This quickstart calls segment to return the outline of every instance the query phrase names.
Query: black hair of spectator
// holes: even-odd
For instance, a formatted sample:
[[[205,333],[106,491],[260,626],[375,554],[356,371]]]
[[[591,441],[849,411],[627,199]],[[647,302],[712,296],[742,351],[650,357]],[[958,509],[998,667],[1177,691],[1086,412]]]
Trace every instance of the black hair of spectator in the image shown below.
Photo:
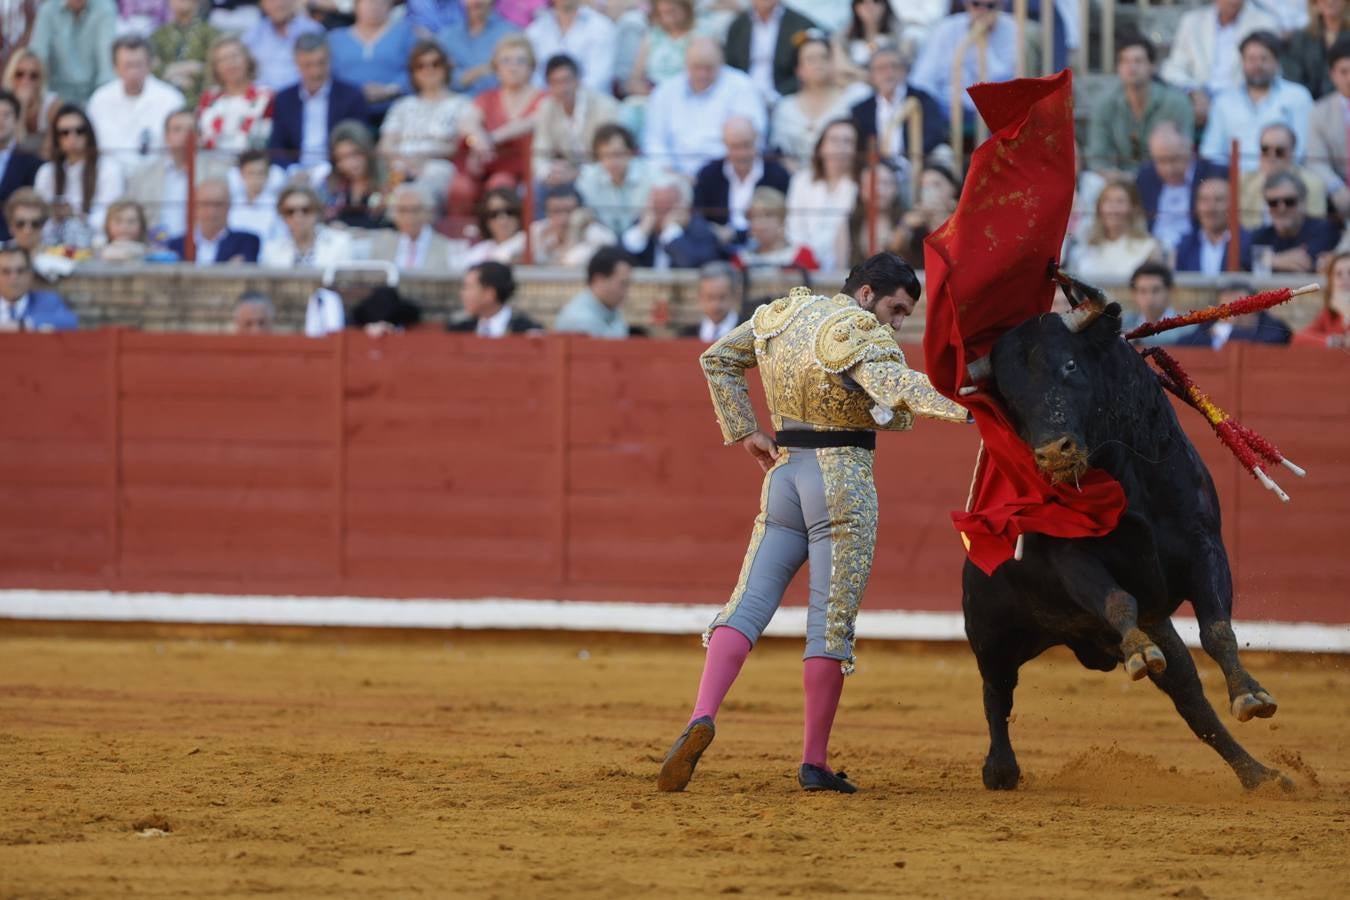
[[[919,279],[912,267],[894,253],[883,251],[872,256],[852,268],[842,289],[843,293],[856,298],[857,292],[864,286],[870,287],[877,296],[886,296],[902,289],[917,301],[922,291]]]
[[[565,53],[559,53],[550,57],[545,64],[545,79],[552,75],[553,72],[559,69],[569,69],[574,77],[579,77],[579,66],[573,57]]]
[[[296,54],[313,52],[321,50],[328,54],[329,50],[327,32],[308,32],[301,35],[296,39],[293,52]]]
[[[1350,34],[1342,34],[1334,41],[1328,51],[1327,60],[1327,64],[1328,70],[1334,68],[1337,63],[1344,59],[1350,58]]]
[[[1141,277],[1158,277],[1163,281],[1164,287],[1170,290],[1174,284],[1174,276],[1172,270],[1165,264],[1150,260],[1138,266],[1131,275],[1129,282],[1131,288],[1136,287],[1137,280]]]
[[[54,193],[56,197],[64,197],[66,190],[67,168],[68,159],[61,149],[59,124],[63,118],[77,116],[81,123],[80,128],[85,139],[86,148],[81,176],[81,187],[82,209],[90,209],[96,193],[99,151],[96,134],[86,113],[77,104],[63,103],[50,120],[51,124],[48,135],[48,150],[47,157],[53,165],[54,177]]]
[[[486,261],[470,267],[468,271],[476,273],[479,284],[483,287],[493,289],[497,302],[504,305],[509,302],[516,292],[516,283],[510,266],[496,261]]]
[[[249,164],[260,160],[268,162],[270,167],[270,156],[266,150],[260,148],[246,149],[238,155],[237,165],[240,169]]]
[[[488,190],[480,202],[478,213],[478,224],[481,236],[485,240],[491,238],[489,208],[490,203],[494,198],[505,202],[510,213],[519,220],[523,220],[523,206],[520,196],[513,188],[498,187]]]
[[[1267,30],[1257,30],[1246,36],[1241,42],[1239,46],[1240,53],[1244,52],[1246,47],[1253,43],[1259,44],[1267,49],[1278,58],[1281,52],[1281,42],[1277,35]]]
[[[582,201],[581,196],[572,183],[565,183],[554,185],[546,186],[542,193],[541,202],[545,204],[550,200],[559,199],[575,199],[579,205]]]
[[[1246,296],[1254,295],[1257,291],[1251,281],[1240,278],[1230,278],[1220,281],[1216,293],[1224,293],[1239,292]]]
[[[353,325],[363,327],[370,324],[385,323],[404,329],[411,328],[421,322],[421,309],[417,304],[403,298],[395,288],[383,285],[376,288],[352,309],[351,320]]]
[[[164,123],[164,130],[166,134],[173,119],[183,116],[188,116],[195,125],[196,119],[196,112],[185,107],[180,107],[175,109],[165,116]]]
[[[850,3],[851,21],[845,37],[849,40],[862,40],[867,38],[864,26],[857,10],[860,0],[854,0]],[[889,5],[882,19],[879,30],[879,34],[892,35],[895,23],[893,14],[890,10]]]
[[[144,51],[148,57],[153,55],[149,44],[146,38],[138,34],[126,34],[116,38],[111,45],[111,59],[115,65],[119,51]]]
[[[413,94],[417,94],[415,75],[417,66],[422,57],[433,55],[440,61],[444,74],[444,85],[448,87],[453,81],[453,63],[439,43],[433,40],[424,39],[418,41],[410,51],[407,64],[408,70],[409,84],[414,86]]]
[[[587,264],[587,284],[593,283],[597,278],[607,278],[613,276],[616,271],[621,264],[633,265],[633,258],[622,247],[615,245],[599,248]]]
[[[20,101],[13,93],[7,90],[0,89],[0,104],[8,104],[14,111],[16,119],[22,117],[22,110]]]
[[[1135,47],[1143,48],[1150,64],[1156,64],[1157,51],[1153,43],[1141,32],[1132,29],[1123,33],[1116,41],[1115,54],[1118,63],[1120,55],[1126,50]]]
[[[952,170],[945,166],[940,164],[928,164],[924,166],[924,171],[931,171],[948,181],[952,186],[957,197],[959,197],[961,192],[961,183]]]
[[[592,139],[591,149],[593,157],[598,156],[600,147],[616,138],[621,138],[630,153],[636,153],[638,148],[634,135],[624,126],[614,123],[606,123],[597,128]]]
[[[261,290],[255,289],[250,289],[241,293],[236,301],[236,305],[247,303],[252,303],[265,304],[270,307],[272,303],[270,296]]]

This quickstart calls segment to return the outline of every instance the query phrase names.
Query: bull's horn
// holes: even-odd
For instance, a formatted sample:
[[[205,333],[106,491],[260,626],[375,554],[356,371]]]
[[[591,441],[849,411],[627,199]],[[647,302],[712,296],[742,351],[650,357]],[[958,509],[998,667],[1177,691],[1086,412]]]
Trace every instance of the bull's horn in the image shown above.
[[[967,366],[967,374],[969,379],[973,382],[977,382],[985,380],[992,376],[992,363],[989,356],[985,356],[971,361]]]
[[[1089,298],[1071,310],[1059,314],[1071,333],[1079,333],[1091,325],[1105,310],[1105,305],[1096,298]]]

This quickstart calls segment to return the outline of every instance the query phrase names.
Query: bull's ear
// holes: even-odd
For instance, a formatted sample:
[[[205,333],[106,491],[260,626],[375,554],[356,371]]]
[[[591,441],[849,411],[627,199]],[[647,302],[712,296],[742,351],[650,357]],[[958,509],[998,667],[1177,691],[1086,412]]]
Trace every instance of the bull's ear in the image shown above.
[[[1103,310],[1101,314],[1089,329],[1094,338],[1099,338],[1103,340],[1114,340],[1120,336],[1122,321],[1122,306],[1117,302],[1110,302]]]

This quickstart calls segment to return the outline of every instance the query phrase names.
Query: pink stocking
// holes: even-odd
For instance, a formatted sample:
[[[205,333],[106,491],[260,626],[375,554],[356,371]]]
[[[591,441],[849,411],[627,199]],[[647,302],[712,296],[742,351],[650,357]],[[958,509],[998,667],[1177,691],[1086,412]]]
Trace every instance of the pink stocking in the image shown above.
[[[709,641],[695,707],[690,721],[706,716],[715,718],[719,707],[740,671],[751,649],[751,643],[743,634],[731,627],[723,626],[714,630]]]
[[[803,684],[805,696],[803,751],[802,762],[830,771],[827,765],[827,752],[830,733],[842,691],[844,678],[839,660],[822,657],[811,657],[804,660],[803,675]]]

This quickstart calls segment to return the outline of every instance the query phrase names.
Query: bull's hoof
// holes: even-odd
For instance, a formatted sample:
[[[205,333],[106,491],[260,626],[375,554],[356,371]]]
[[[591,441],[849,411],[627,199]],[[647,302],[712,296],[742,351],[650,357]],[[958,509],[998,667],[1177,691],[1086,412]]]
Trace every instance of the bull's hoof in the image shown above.
[[[1295,782],[1279,770],[1259,766],[1254,769],[1244,772],[1239,772],[1239,777],[1245,789],[1250,790],[1255,790],[1269,784],[1273,784],[1286,793],[1294,793],[1297,789]]]
[[[1150,674],[1161,675],[1166,669],[1167,664],[1165,654],[1155,645],[1150,643],[1144,646],[1127,658],[1125,664],[1126,671],[1132,680],[1140,680]]]
[[[1233,699],[1231,709],[1234,716],[1241,722],[1247,722],[1254,717],[1269,718],[1276,714],[1278,707],[1278,702],[1264,689],[1239,695]]]
[[[1149,672],[1154,675],[1160,675],[1166,670],[1167,664],[1166,658],[1162,651],[1155,645],[1151,644],[1143,649],[1143,655]]]
[[[986,788],[990,790],[1016,790],[1020,779],[1020,769],[1015,761],[1009,763],[986,759],[982,772],[983,782]]]
[[[1148,666],[1142,653],[1135,653],[1126,659],[1125,664],[1125,669],[1130,678],[1135,681],[1140,680],[1147,676]]]

